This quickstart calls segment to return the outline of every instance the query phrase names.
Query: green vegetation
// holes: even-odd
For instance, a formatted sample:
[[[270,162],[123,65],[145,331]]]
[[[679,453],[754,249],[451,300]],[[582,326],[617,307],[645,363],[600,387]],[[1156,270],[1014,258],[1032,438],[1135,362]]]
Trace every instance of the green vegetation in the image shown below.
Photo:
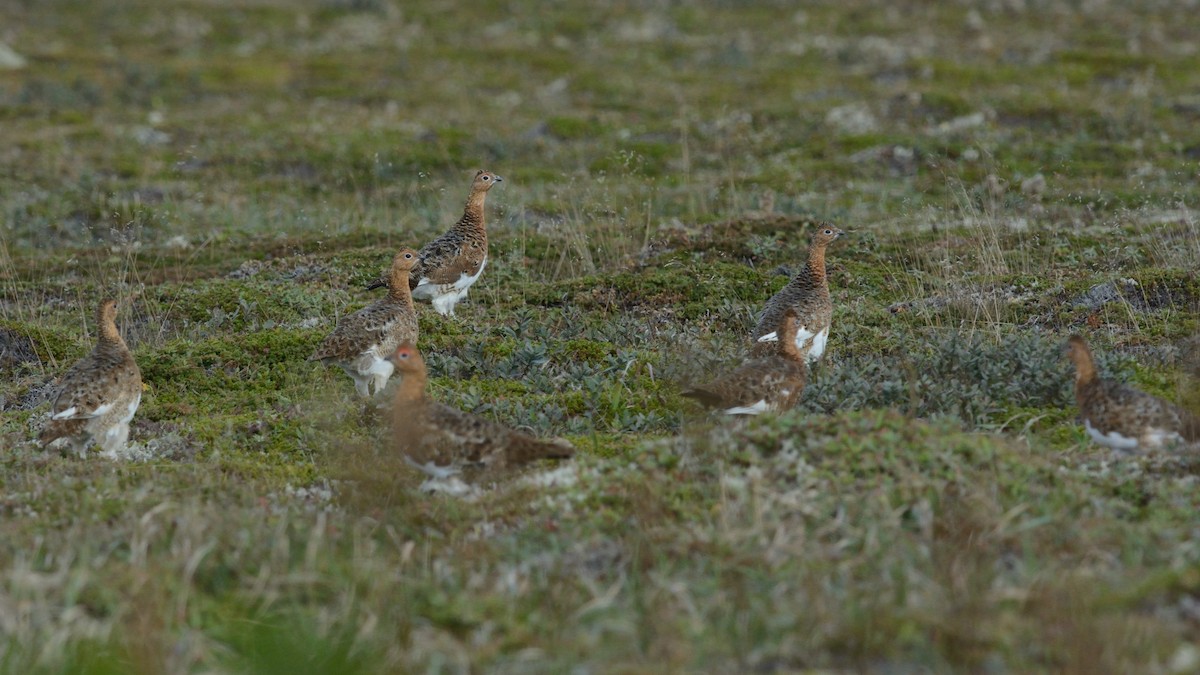
[[[1166,3],[836,3],[402,2],[371,0],[224,3],[54,0],[0,5],[0,39],[25,59],[0,77],[0,671],[127,673],[238,672],[986,672],[1188,673],[1200,670],[1197,456],[1115,457],[1090,444],[1076,421],[1062,340],[1073,331],[1089,335],[1103,372],[1196,409],[1200,404],[1200,225],[1196,176],[1200,25]],[[506,177],[488,198],[492,261],[453,320],[420,308],[421,337],[435,398],[541,434],[566,436],[582,450],[575,462],[490,479],[472,500],[420,493],[421,478],[388,450],[387,413],[355,399],[349,378],[305,359],[338,318],[373,299],[364,289],[402,245],[419,246],[457,219],[472,171],[484,166]],[[802,262],[812,224],[823,220],[850,231],[828,254],[837,325],[798,411],[741,422],[706,418],[678,391],[740,357],[757,309]],[[92,346],[94,305],[111,293],[147,384],[132,433],[135,461],[63,458],[35,447],[55,377]]]

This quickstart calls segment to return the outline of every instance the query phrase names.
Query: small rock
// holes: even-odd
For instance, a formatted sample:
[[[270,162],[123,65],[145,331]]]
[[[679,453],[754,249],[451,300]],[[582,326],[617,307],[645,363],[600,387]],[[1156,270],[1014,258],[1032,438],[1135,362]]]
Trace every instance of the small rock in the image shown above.
[[[1031,199],[1040,200],[1046,188],[1046,179],[1040,172],[1025,179],[1020,183],[1020,189],[1023,194]]]
[[[532,142],[545,139],[550,136],[548,124],[544,121],[540,121],[521,134],[520,140]]]
[[[968,28],[974,31],[981,32],[986,29],[987,25],[982,16],[977,9],[972,8],[968,12],[965,18],[965,22]]]
[[[24,68],[27,64],[26,59],[8,46],[8,45],[0,41],[0,69],[7,70],[16,70]]]
[[[916,163],[917,157],[916,152],[913,148],[897,145],[885,145],[868,148],[855,153],[849,157],[850,161],[855,163],[876,162],[882,164],[896,174],[910,174],[916,171]]]
[[[1141,296],[1136,294],[1139,287],[1138,283],[1132,279],[1106,282],[1092,287],[1075,300],[1075,305],[1085,307],[1091,310],[1096,310],[1110,302],[1130,298],[1137,298]]]
[[[228,278],[236,278],[234,279],[246,278],[255,276],[261,272],[263,268],[262,262],[255,260],[247,260],[242,263],[238,269],[234,270],[228,274]]]
[[[148,126],[136,126],[130,132],[130,136],[139,144],[148,146],[155,145],[164,145],[170,142],[172,137],[167,133]]]
[[[873,132],[879,129],[879,122],[866,104],[856,103],[836,107],[826,112],[825,123],[846,134],[859,135]]]
[[[1169,667],[1171,673],[1195,673],[1200,666],[1200,649],[1193,645],[1189,644],[1184,644],[1179,647],[1171,658]]]
[[[988,194],[992,199],[997,200],[1002,199],[1007,190],[1007,182],[1003,179],[994,174],[989,174],[985,179],[983,184]]]
[[[931,130],[932,133],[940,135],[947,135],[963,131],[984,125],[987,120],[987,116],[984,112],[980,111],[948,120],[939,124]]]

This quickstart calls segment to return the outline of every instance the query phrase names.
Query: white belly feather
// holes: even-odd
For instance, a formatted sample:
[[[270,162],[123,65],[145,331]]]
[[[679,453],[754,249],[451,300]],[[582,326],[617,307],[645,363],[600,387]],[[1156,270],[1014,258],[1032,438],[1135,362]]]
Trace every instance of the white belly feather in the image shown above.
[[[1126,437],[1116,431],[1112,431],[1107,433],[1102,432],[1091,425],[1090,421],[1084,419],[1084,425],[1086,430],[1090,437],[1097,443],[1106,447],[1119,450],[1132,450],[1137,449],[1139,442],[1137,438]]]
[[[724,412],[730,415],[757,415],[768,410],[767,400],[763,399],[747,406],[737,406],[726,409]]]
[[[802,326],[798,326],[795,341],[796,347],[802,352],[807,350],[806,361],[816,361],[824,352],[829,334],[829,327],[815,333]],[[779,338],[776,330],[758,337],[758,342],[778,342]]]
[[[438,313],[452,315],[455,304],[466,297],[469,289],[481,276],[486,266],[487,261],[486,257],[481,264],[479,269],[473,276],[463,272],[459,278],[452,283],[442,284],[433,283],[428,277],[422,277],[412,292],[413,299],[430,301]]]

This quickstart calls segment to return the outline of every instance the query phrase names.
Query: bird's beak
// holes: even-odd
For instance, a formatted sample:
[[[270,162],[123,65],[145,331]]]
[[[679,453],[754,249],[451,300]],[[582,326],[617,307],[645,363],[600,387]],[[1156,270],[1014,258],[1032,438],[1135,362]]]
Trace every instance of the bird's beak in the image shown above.
[[[502,182],[503,180],[503,178],[497,175],[494,178],[494,182]]]

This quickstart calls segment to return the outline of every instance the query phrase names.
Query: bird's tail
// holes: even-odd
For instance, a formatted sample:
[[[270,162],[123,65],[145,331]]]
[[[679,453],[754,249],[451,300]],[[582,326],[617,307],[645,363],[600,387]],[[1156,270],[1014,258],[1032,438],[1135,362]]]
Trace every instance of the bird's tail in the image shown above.
[[[78,435],[86,424],[86,420],[82,419],[68,419],[66,420],[50,420],[39,435],[38,440],[44,446],[48,445],[59,438]]]
[[[575,447],[564,439],[541,440],[519,434],[513,434],[506,452],[506,457],[508,465],[517,465],[526,464],[541,459],[570,459],[575,453]]]
[[[720,405],[722,398],[716,394],[707,390],[698,388],[685,391],[680,394],[685,397],[694,399],[703,405],[709,407],[716,407]]]
[[[367,291],[374,290],[380,288],[389,286],[387,279],[382,278],[378,278],[369,284],[366,288]]]

